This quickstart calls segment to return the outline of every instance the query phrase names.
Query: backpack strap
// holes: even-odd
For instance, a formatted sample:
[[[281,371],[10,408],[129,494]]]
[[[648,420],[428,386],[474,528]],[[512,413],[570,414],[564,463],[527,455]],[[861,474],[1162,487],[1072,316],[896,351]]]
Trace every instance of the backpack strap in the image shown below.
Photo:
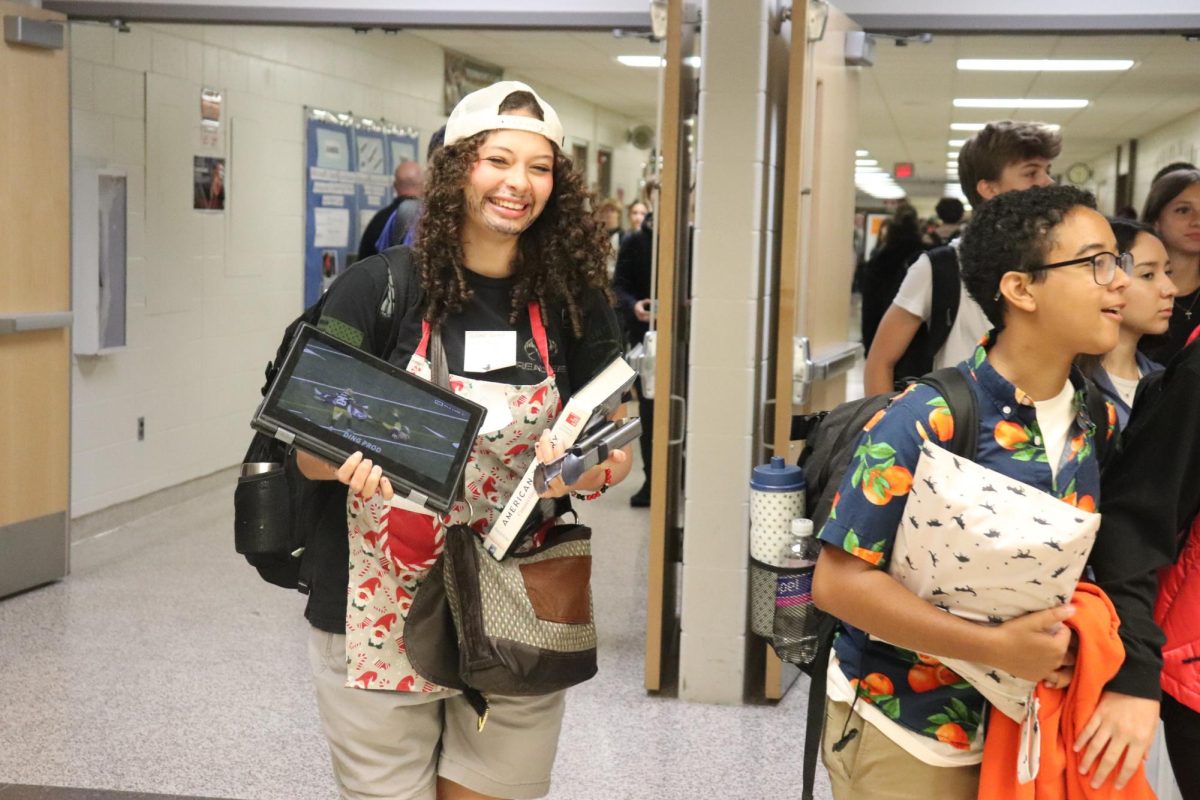
[[[396,247],[387,249],[378,253],[388,267],[387,285],[377,307],[379,312],[376,318],[374,341],[383,342],[383,351],[374,354],[387,360],[396,347],[403,318],[407,313],[416,271],[411,252],[408,247]]]
[[[935,356],[945,345],[958,313],[961,295],[961,283],[957,251],[948,245],[932,248],[928,253],[931,264],[931,311],[927,326],[929,333],[929,353]]]
[[[957,367],[947,367],[935,371],[921,378],[920,382],[935,388],[945,400],[954,422],[954,433],[949,449],[958,456],[974,461],[978,444],[978,429],[976,399],[973,391],[966,378]]]

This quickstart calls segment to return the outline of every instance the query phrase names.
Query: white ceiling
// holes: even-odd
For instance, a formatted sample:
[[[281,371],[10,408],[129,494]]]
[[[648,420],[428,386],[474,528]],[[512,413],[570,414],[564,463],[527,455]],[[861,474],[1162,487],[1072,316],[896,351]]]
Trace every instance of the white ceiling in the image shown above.
[[[861,69],[859,148],[866,149],[889,173],[896,162],[914,161],[916,177],[927,179],[909,191],[912,196],[940,194],[945,175],[949,139],[969,138],[970,133],[950,132],[950,122],[983,122],[1000,118],[1033,119],[1061,125],[1065,148],[1055,166],[1058,171],[1077,161],[1089,161],[1200,108],[1200,42],[1188,42],[1178,35],[1031,36],[937,36],[928,44],[912,43],[902,48],[881,37],[877,42],[875,66]],[[1135,67],[1125,72],[1087,73],[1023,73],[959,72],[955,60],[963,58],[1080,58],[1135,59]],[[1085,98],[1091,102],[1084,109],[1036,111],[957,109],[951,105],[955,97],[1054,98]]]
[[[662,45],[651,43],[643,38],[614,36],[611,32],[594,32],[439,30],[413,29],[410,33],[462,54],[471,56],[522,76],[535,86],[549,86],[599,106],[650,124],[657,119],[658,69],[625,67],[616,60],[617,55],[662,55]]]

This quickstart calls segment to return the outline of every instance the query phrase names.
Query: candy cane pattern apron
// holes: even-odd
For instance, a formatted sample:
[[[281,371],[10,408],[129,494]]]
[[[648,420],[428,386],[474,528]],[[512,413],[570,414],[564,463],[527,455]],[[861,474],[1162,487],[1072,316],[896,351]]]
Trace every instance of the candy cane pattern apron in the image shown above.
[[[552,424],[561,407],[549,357],[548,342],[538,303],[530,303],[529,312],[533,337],[548,377],[535,385],[510,385],[450,375],[450,389],[461,396],[494,405],[502,397],[512,420],[500,428],[477,436],[465,468],[466,501],[456,502],[442,519],[399,498],[390,504],[377,494],[368,500],[350,493],[347,504],[350,562],[346,625],[347,687],[384,691],[425,692],[449,691],[418,676],[405,655],[404,623],[416,590],[444,548],[445,527],[466,523],[482,535],[487,531],[535,457],[534,446],[543,431]],[[406,370],[429,381],[433,374],[427,355],[432,330],[425,321],[421,341]]]

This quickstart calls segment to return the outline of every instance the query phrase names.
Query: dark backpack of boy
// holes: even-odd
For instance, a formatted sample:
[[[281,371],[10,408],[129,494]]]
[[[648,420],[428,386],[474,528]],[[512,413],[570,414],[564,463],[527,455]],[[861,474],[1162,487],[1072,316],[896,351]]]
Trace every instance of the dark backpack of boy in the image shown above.
[[[894,368],[893,373],[896,386],[900,387],[916,378],[932,371],[935,357],[945,344],[958,313],[961,295],[961,287],[957,251],[948,244],[926,251],[931,263],[931,286],[932,296],[930,317],[920,328]]]
[[[832,410],[794,417],[791,434],[792,440],[805,440],[805,445],[798,460],[807,481],[806,506],[818,534],[829,517],[842,479],[848,469],[864,427],[879,411],[886,409],[895,394],[890,392],[843,403]],[[815,606],[811,601],[805,625],[809,635],[816,638],[817,646],[810,662],[794,662],[810,679],[804,743],[802,800],[813,800],[816,768],[820,753],[826,701],[826,678],[838,620]],[[931,385],[945,400],[954,424],[954,435],[947,449],[961,457],[974,460],[978,444],[978,417],[975,396],[966,378],[957,367],[946,367],[909,381]],[[1107,437],[1108,414],[1103,392],[1086,380],[1084,400],[1089,416],[1098,426],[1094,441],[1097,457],[1102,466],[1114,447],[1117,436]],[[777,654],[785,661],[788,651],[777,646]],[[956,260],[954,278],[958,282]]]
[[[234,495],[234,521],[235,547],[268,583],[308,594],[310,569],[306,569],[304,553],[318,527],[340,517],[332,506],[345,503],[346,487],[335,481],[311,481],[304,477],[296,466],[293,447],[256,431],[245,454]],[[415,281],[415,268],[409,248],[396,246],[353,265],[349,268],[387,272],[386,287],[374,305],[376,313],[373,341],[383,345],[372,354],[385,359],[394,351]],[[328,291],[287,326],[274,357],[266,366],[262,395],[266,396],[301,324],[318,325]],[[335,286],[345,273],[333,281]]]

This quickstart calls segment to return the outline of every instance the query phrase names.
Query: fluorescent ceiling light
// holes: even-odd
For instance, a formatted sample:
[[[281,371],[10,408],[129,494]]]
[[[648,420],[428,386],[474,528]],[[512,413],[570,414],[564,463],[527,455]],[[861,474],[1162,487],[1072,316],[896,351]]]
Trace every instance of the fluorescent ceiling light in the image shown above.
[[[857,166],[878,166],[878,161],[874,159],[856,159],[855,164]]]
[[[859,158],[869,156],[869,151],[864,149],[859,149],[861,150],[856,150],[855,156]]]
[[[626,66],[638,68],[661,68],[665,63],[665,59],[658,56],[646,55],[623,55],[617,57],[618,62]],[[692,56],[683,59],[683,63],[687,66],[697,68],[701,67],[702,59],[698,56]]]
[[[950,129],[955,131],[970,132],[977,132],[981,130],[985,127],[986,123],[951,123]],[[1052,131],[1058,131],[1061,126],[1056,124],[1048,124],[1042,123],[1042,126]]]
[[[885,172],[882,168],[875,166],[857,166],[855,172],[856,175],[872,174]]]
[[[957,59],[957,69],[967,71],[1067,71],[1071,72],[1084,71],[1122,71],[1130,69],[1134,64],[1134,60],[1120,59]]]
[[[966,140],[964,139],[950,139],[947,144],[951,147],[961,147],[965,144]]]
[[[957,108],[975,108],[1008,109],[1024,108],[1037,109],[1064,109],[1085,108],[1090,102],[1086,99],[1024,98],[954,98],[953,105]]]
[[[958,152],[947,152],[947,159],[951,159],[955,160],[959,157],[960,153]]]

